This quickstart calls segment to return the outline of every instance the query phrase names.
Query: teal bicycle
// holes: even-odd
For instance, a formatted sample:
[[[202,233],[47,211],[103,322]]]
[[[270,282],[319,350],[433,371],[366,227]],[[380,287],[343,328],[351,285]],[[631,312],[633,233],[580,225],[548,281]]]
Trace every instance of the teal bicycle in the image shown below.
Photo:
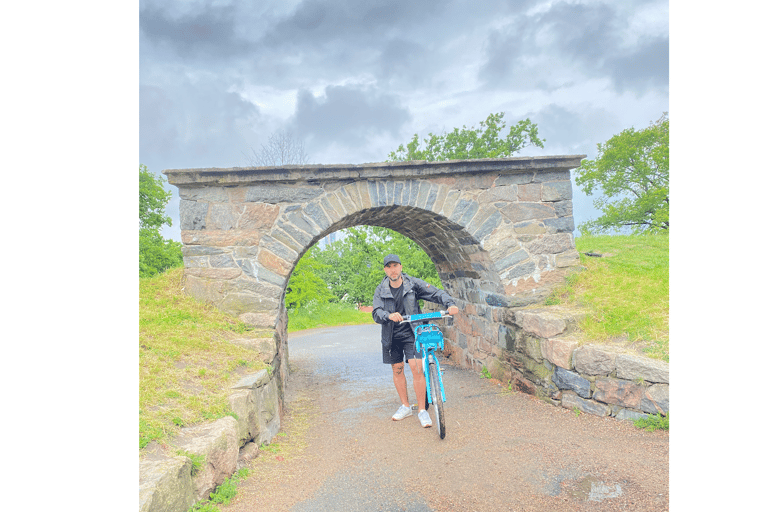
[[[414,327],[415,341],[415,349],[421,353],[424,372],[426,380],[427,398],[427,409],[430,404],[435,404],[437,428],[441,439],[445,439],[446,429],[444,406],[446,400],[439,360],[436,355],[436,350],[444,350],[444,341],[441,329],[435,324],[427,323]],[[453,317],[443,310],[439,312],[410,315],[403,317],[403,322],[412,322],[450,317]]]

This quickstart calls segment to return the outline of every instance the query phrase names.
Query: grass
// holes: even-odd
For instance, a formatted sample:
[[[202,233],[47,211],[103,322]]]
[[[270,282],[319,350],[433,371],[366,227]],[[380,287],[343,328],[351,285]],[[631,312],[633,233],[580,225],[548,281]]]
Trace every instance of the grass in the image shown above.
[[[230,386],[235,383],[242,373],[251,373],[269,366],[259,360],[258,353],[228,342],[233,337],[259,337],[247,325],[207,304],[199,302],[183,293],[183,269],[177,268],[151,278],[140,279],[139,338],[139,449],[143,448],[151,441],[163,442],[182,427],[232,415],[227,399]]]
[[[331,303],[319,304],[314,302],[302,308],[288,309],[288,333],[312,328],[373,323],[371,313],[358,311],[353,305],[342,303]]]
[[[649,415],[647,418],[635,420],[634,425],[638,428],[648,431],[663,430],[669,430],[669,412],[666,416],[662,416],[660,413],[655,415]]]
[[[547,304],[566,304],[583,306],[594,312],[582,321],[579,326],[584,337],[592,342],[606,342],[619,340],[640,345],[648,357],[669,361],[669,238],[667,234],[657,235],[580,237],[576,239],[576,247],[580,254],[584,271],[570,275],[563,286],[559,287],[548,299]],[[603,257],[589,257],[584,253],[600,253]]]
[[[230,477],[225,480],[210,496],[208,500],[199,502],[188,510],[191,512],[218,512],[221,510],[215,505],[219,504],[228,505],[232,499],[237,495],[237,484],[250,474],[249,468],[242,468]]]

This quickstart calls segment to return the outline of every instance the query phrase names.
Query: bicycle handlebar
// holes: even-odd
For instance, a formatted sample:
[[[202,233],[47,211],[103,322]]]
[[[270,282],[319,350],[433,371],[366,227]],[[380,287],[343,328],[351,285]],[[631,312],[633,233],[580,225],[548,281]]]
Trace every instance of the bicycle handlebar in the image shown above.
[[[454,316],[449,314],[445,311],[436,311],[438,312],[409,315],[404,316],[402,322],[409,322],[425,320],[450,317]]]

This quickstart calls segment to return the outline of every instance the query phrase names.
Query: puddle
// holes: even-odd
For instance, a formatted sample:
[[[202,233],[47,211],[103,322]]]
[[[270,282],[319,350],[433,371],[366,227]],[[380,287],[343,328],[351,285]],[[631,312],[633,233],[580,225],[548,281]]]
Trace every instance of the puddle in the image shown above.
[[[606,484],[594,477],[589,476],[578,481],[574,482],[573,486],[566,491],[570,496],[577,500],[584,501],[595,501],[600,502],[606,499],[615,498],[622,495],[622,490],[619,484],[614,485]]]

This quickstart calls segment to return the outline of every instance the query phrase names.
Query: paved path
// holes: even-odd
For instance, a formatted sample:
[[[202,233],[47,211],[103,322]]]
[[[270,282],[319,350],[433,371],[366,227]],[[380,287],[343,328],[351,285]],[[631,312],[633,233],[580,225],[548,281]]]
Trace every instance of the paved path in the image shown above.
[[[631,423],[570,412],[519,393],[508,393],[497,383],[443,361],[446,395],[447,436],[441,441],[436,428],[422,429],[415,416],[393,423],[391,416],[400,404],[392,383],[390,367],[381,363],[378,325],[309,330],[289,336],[289,356],[292,372],[286,391],[285,433],[276,439],[276,452],[265,450],[253,463],[253,475],[240,485],[237,498],[221,511],[441,511],[550,511],[669,510],[668,460],[669,433],[639,431]]]

